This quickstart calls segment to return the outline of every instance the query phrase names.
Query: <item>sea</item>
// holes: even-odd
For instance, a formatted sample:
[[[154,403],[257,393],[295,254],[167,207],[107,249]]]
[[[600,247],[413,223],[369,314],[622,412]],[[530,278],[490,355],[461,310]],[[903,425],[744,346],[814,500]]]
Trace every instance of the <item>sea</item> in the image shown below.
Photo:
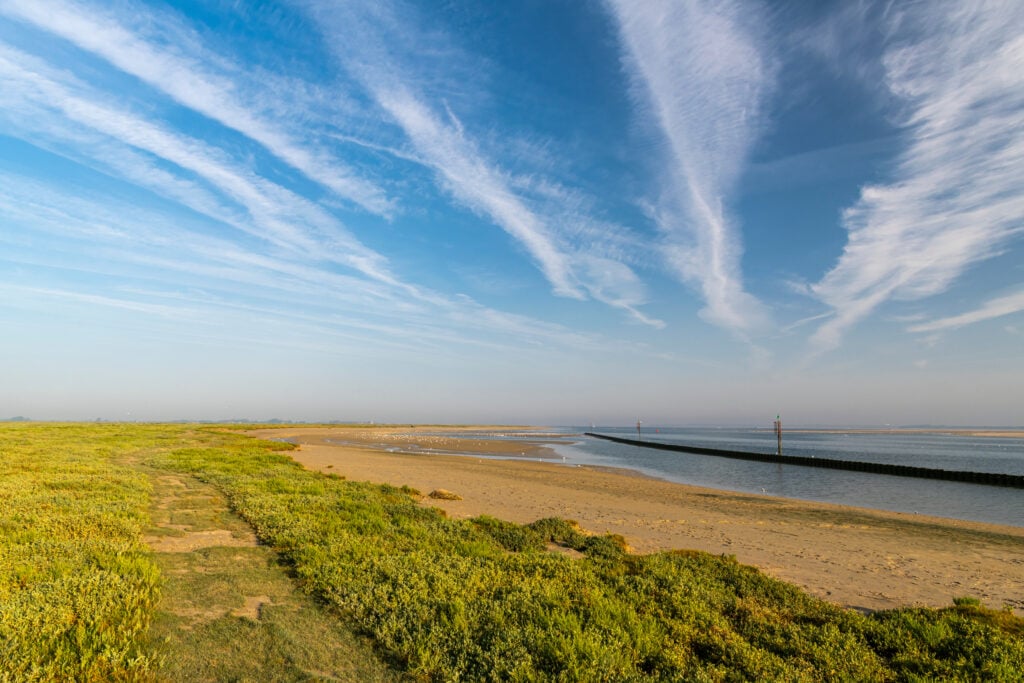
[[[628,469],[660,479],[710,488],[1005,525],[1024,527],[1024,493],[1023,489],[748,461],[660,450],[610,442],[583,435],[583,431],[636,439],[636,427],[561,427],[550,431],[557,460],[568,466],[587,465]],[[1024,475],[1024,438],[977,436],[936,432],[900,431],[882,433],[814,430],[784,432],[783,451],[785,455],[852,460],[933,468]],[[640,436],[645,440],[729,450],[774,453],[777,445],[773,431],[762,429],[643,427]]]

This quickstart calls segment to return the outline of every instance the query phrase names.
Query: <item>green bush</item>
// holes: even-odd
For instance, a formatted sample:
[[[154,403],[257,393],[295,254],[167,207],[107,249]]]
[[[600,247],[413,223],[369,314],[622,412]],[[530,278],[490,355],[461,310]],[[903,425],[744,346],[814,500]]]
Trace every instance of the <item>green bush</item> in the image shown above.
[[[544,540],[540,534],[528,527],[497,519],[486,515],[482,515],[471,520],[476,527],[500,545],[504,549],[513,552],[520,552],[530,550],[542,550],[545,546]]]

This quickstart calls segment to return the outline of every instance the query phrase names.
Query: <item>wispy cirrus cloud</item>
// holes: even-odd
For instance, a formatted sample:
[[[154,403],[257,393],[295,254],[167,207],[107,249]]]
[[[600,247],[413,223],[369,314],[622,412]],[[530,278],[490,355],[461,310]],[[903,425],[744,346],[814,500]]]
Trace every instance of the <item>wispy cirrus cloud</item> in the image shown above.
[[[624,350],[643,353],[643,349],[554,323],[496,310],[463,296],[453,298],[429,291],[411,299],[404,288],[338,273],[292,250],[273,251],[211,234],[203,217],[170,216],[116,197],[103,196],[87,190],[19,176],[0,170],[0,220],[7,229],[0,232],[0,290],[10,297],[6,305],[24,305],[41,309],[60,301],[76,310],[111,309],[151,317],[152,323],[138,317],[131,323],[138,330],[156,330],[160,336],[225,343],[258,342],[262,345],[314,349],[340,355],[376,353],[384,349],[412,356],[454,357],[470,349],[506,354],[531,349],[561,352]],[[175,320],[187,320],[188,326],[165,327]]]
[[[413,151],[399,155],[432,169],[439,185],[457,202],[501,228],[523,248],[547,280],[556,295],[578,299],[591,298],[627,312],[635,321],[661,328],[665,323],[644,314],[639,309],[646,301],[646,287],[620,253],[605,247],[612,244],[621,250],[627,229],[595,221],[580,207],[529,195],[524,186],[555,187],[538,170],[525,178],[513,176],[470,132],[453,110],[453,102],[432,93],[446,90],[437,84],[464,70],[466,61],[479,61],[451,46],[446,37],[426,36],[405,17],[414,13],[407,7],[387,2],[360,7],[313,1],[300,2],[314,17],[342,65],[358,80],[389,118],[399,127]],[[444,72],[440,77],[422,64],[421,55]],[[442,45],[422,47],[431,41]]]
[[[665,181],[660,199],[649,211],[664,236],[667,263],[683,280],[698,288],[706,305],[701,314],[711,322],[745,335],[766,323],[766,308],[744,288],[741,270],[742,240],[727,205],[761,125],[761,108],[772,83],[772,73],[751,28],[757,10],[748,3],[731,3],[607,0],[623,44],[623,64],[634,86],[639,111],[665,140],[664,169]]]
[[[5,0],[0,6],[0,13],[36,26],[108,61],[116,68],[141,80],[179,103],[249,138],[310,179],[373,213],[389,215],[395,207],[380,187],[319,146],[305,144],[286,128],[258,114],[259,92],[241,88],[238,76],[242,69],[234,65],[234,79],[213,70],[212,65],[224,62],[224,58],[205,51],[196,37],[181,27],[171,41],[164,40],[159,44],[144,32],[158,25],[164,32],[175,26],[172,17],[151,15],[142,7],[132,7],[132,11],[116,13],[93,4],[62,0]],[[293,93],[301,89],[302,83],[289,83],[286,88]],[[179,49],[182,44],[189,48],[188,54]],[[132,26],[124,22],[134,18]]]
[[[60,181],[31,180],[0,171],[0,217],[7,228],[3,258],[7,265],[68,282],[62,286],[8,285],[8,290],[50,301],[61,300],[77,306],[109,308],[167,319],[186,318],[196,325],[194,336],[228,342],[256,334],[260,323],[288,331],[283,347],[306,348],[292,336],[321,339],[315,347],[338,353],[382,346],[414,354],[455,354],[459,348],[510,352],[516,348],[601,350],[619,346],[615,341],[530,317],[495,310],[463,296],[453,298],[399,281],[387,272],[384,257],[362,246],[347,251],[338,248],[346,239],[342,226],[326,212],[261,176],[208,143],[171,130],[115,103],[67,74],[17,50],[0,46],[0,95],[8,132],[35,142],[52,142],[56,152],[121,177],[127,182],[167,196],[198,212],[189,218],[171,217],[79,188],[60,189]],[[259,239],[247,241],[216,227],[221,222]],[[334,261],[355,269],[348,276],[329,266]],[[18,250],[23,238],[46,249]],[[138,281],[152,283],[144,293],[130,284]]]
[[[1024,103],[1024,4],[1013,2],[929,3],[892,6],[892,29],[884,59],[887,89],[905,104],[906,142],[889,183],[864,187],[858,201],[844,212],[843,221],[849,240],[837,264],[810,290],[836,314],[817,330],[810,341],[818,353],[839,346],[844,333],[889,300],[919,300],[946,291],[970,266],[1000,253],[1011,238],[1024,232],[1024,196],[1020,169],[1024,167],[1024,130],[1019,119]]]
[[[402,128],[419,154],[439,175],[447,189],[458,199],[474,210],[491,218],[524,246],[537,263],[557,294],[577,298],[583,296],[573,274],[568,258],[556,245],[544,221],[527,207],[495,166],[487,161],[467,137],[459,121],[450,113],[447,121],[440,118],[406,88],[399,84],[371,82],[377,100]]]
[[[181,191],[190,196],[194,188],[188,174],[198,178],[220,198],[203,189],[196,190],[197,200],[191,208],[216,211],[211,217],[225,220],[232,226],[285,248],[344,264],[375,280],[397,284],[384,257],[361,244],[338,220],[312,202],[260,176],[203,141],[176,132],[117,105],[107,103],[99,93],[22,52],[0,45],[0,83],[4,85],[0,98],[6,109],[5,119],[30,132],[67,141],[69,121],[100,136],[90,149],[74,148],[94,160],[113,159],[118,171],[132,173],[128,179],[135,184],[150,181],[150,189],[159,193]],[[225,199],[244,208],[250,220],[234,221],[221,210]],[[137,151],[173,165],[186,174],[151,168]],[[129,149],[129,153],[118,156],[103,148],[111,144]],[[80,131],[73,131],[76,144],[83,141]],[[132,172],[141,167],[137,176]]]
[[[958,328],[1024,311],[1024,290],[991,299],[985,302],[975,310],[922,323],[913,325],[907,328],[909,332],[920,333],[927,333]]]
[[[411,299],[403,288],[363,277],[359,273],[345,274],[309,258],[302,250],[268,248],[263,242],[238,240],[231,234],[221,234],[205,216],[166,213],[137,205],[121,197],[97,195],[96,189],[32,179],[0,171],[0,219],[9,229],[0,235],[5,259],[38,269],[65,270],[91,281],[131,282],[141,276],[170,290],[205,288],[238,298],[264,297],[286,301],[311,299],[351,315],[365,315],[384,310],[395,316],[427,309],[423,300]],[[38,248],[26,251],[20,248],[24,240]]]

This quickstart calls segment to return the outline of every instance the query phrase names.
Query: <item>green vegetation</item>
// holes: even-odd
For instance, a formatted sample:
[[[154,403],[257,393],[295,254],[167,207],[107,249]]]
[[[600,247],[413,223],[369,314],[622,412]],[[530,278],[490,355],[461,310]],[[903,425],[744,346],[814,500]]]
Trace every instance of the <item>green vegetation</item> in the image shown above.
[[[396,673],[379,658],[371,645],[299,589],[283,569],[273,548],[256,545],[251,527],[231,512],[221,492],[186,475],[157,470],[146,464],[159,453],[184,444],[207,441],[211,436],[182,426],[108,425],[21,425],[0,427],[0,681],[286,681],[333,680],[366,682],[396,680]],[[209,533],[223,533],[208,545],[201,542]]]
[[[115,462],[114,455],[151,446],[164,435],[111,427],[101,430],[75,425],[34,426],[17,423],[0,427],[0,663],[0,680],[122,680],[143,676],[155,663],[140,645],[158,598],[159,573],[140,536],[147,519],[150,489],[147,477]]]
[[[250,526],[228,510],[227,501],[215,488],[186,475],[160,472],[150,478],[155,483],[150,534],[161,534],[151,540],[164,581],[162,595],[148,638],[163,663],[159,670],[161,678],[183,681],[302,681],[319,678],[357,683],[395,680],[399,677],[380,661],[365,638],[357,638],[335,616],[320,608],[284,571],[273,548],[257,544]]]
[[[692,552],[629,556],[620,537],[586,535],[566,520],[548,519],[522,526],[487,517],[456,521],[416,502],[414,490],[352,482],[304,470],[287,456],[288,444],[256,440],[222,430],[184,426],[32,426],[0,427],[0,631],[0,657],[19,666],[12,678],[129,679],[151,674],[240,678],[241,655],[228,653],[236,638],[255,643],[294,680],[318,676],[319,665],[288,669],[307,632],[311,640],[334,628],[345,648],[364,647],[344,629],[349,626],[372,638],[380,653],[416,678],[434,680],[1017,680],[1024,667],[1024,622],[1009,613],[990,610],[967,598],[944,610],[906,609],[866,616],[832,606],[727,558]],[[225,580],[238,596],[266,595],[267,609],[257,619],[228,615],[194,625],[177,645],[158,634],[179,631],[195,593],[209,594],[215,587],[198,572],[186,572],[199,556],[182,552],[154,560],[141,542],[154,482],[164,476],[211,487],[179,510],[190,529],[201,529],[201,496],[224,496],[233,511],[247,521],[265,547],[204,549],[206,563],[221,571],[238,558],[260,553],[259,569]],[[272,559],[285,563],[295,583],[321,604],[302,612],[307,623],[274,616],[275,607],[290,600]],[[201,651],[217,640],[225,667],[215,671],[174,669],[175,651]],[[163,607],[157,609],[157,565],[167,575]],[[49,551],[61,539],[81,556]],[[574,549],[579,557],[547,551],[550,543]],[[117,540],[116,550],[87,550]],[[90,587],[100,584],[111,593],[96,594]],[[78,518],[64,530],[61,519]],[[83,469],[68,486],[75,466]]]

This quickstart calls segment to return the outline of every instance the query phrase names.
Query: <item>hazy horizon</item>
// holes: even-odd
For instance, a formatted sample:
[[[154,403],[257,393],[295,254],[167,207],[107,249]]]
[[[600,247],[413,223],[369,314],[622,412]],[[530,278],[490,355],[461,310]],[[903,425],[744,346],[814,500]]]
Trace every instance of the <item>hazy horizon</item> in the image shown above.
[[[384,426],[399,426],[406,425],[420,427],[481,426],[538,428],[607,429],[624,429],[635,430],[637,423],[559,423],[544,421],[526,423],[504,422],[417,422],[406,420],[387,421],[332,419],[319,421],[276,417],[256,418],[246,417],[224,418],[173,418],[153,419],[111,418],[97,417],[89,420],[52,418],[40,419],[19,415],[7,418],[0,418],[0,422],[93,423],[120,424],[215,424],[292,425]],[[785,430],[933,430],[1024,430],[1024,425],[968,424],[875,424],[787,423],[783,420]],[[773,424],[727,423],[663,423],[642,421],[641,431],[645,433],[657,429],[761,429],[767,431],[773,431]]]
[[[738,2],[648,0],[477,2],[277,0],[256,3],[141,0],[5,0],[0,14],[0,414],[46,420],[205,420],[238,417],[424,423],[576,424],[769,425],[777,413],[794,425],[1021,425],[1024,381],[1024,3]]]

